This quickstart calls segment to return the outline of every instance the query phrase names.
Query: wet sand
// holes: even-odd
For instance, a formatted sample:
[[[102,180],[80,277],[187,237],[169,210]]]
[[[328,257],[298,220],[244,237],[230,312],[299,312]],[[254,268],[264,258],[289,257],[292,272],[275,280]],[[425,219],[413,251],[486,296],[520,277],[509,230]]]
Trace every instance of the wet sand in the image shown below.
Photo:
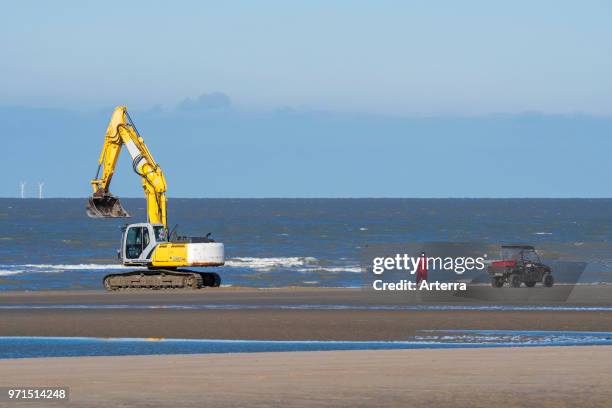
[[[612,400],[612,346],[593,347],[559,347],[437,350],[353,351],[154,356],[61,358],[0,360],[0,371],[3,385],[68,385],[71,389],[71,407],[240,407],[244,406],[255,407],[457,407],[609,407]],[[39,406],[29,403],[22,406]]]
[[[70,386],[72,407],[137,407],[170,406],[176,407],[298,407],[319,406],[342,407],[527,407],[608,407],[612,402],[612,347],[606,346],[512,348],[310,352],[55,358],[0,360],[0,386]],[[299,305],[390,306],[416,302],[405,296],[379,296],[370,292],[346,289],[273,289],[224,288],[191,292],[4,292],[0,296],[0,336],[70,336],[290,340],[401,340],[427,329],[483,329],[612,331],[612,311],[532,310],[426,310],[308,309]],[[232,305],[238,309],[169,309],[148,307],[166,305]],[[535,293],[517,290],[504,295],[515,299],[504,303],[525,305],[520,299]],[[592,290],[593,305],[610,295],[610,287]],[[461,304],[492,304],[464,299],[450,299]],[[279,305],[301,306],[294,309],[278,309]],[[61,308],[62,304],[92,308]],[[549,301],[535,304],[569,304]],[[27,402],[21,406],[41,406]]]
[[[438,329],[557,330],[612,331],[612,311],[488,310],[385,310],[317,309],[239,308],[250,306],[299,305],[341,305],[356,306],[405,304],[404,299],[374,295],[357,290],[337,289],[288,289],[268,290],[227,288],[216,290],[188,292],[122,292],[118,293],[94,292],[29,292],[0,294],[0,306],[36,305],[40,307],[64,305],[124,305],[118,309],[68,309],[54,308],[32,309],[0,309],[0,336],[73,336],[193,338],[220,339],[292,340],[403,340],[421,330]],[[238,309],[166,309],[160,308],[130,309],[129,305],[232,305]]]
[[[402,340],[416,334],[418,330],[433,329],[562,330],[612,331],[612,312],[490,311],[363,311],[341,310],[24,310],[5,310],[0,313],[0,336],[51,336],[140,337],[230,339],[279,340]]]
[[[355,288],[306,288],[302,287],[270,288],[225,287],[192,291],[129,291],[107,292],[102,290],[94,291],[12,291],[0,292],[0,305],[103,304],[203,304],[268,305],[284,304],[289,305],[316,304],[327,305],[390,305],[413,304],[474,304],[587,305],[612,305],[612,285],[557,285],[552,288],[537,287],[533,288],[509,288],[495,289],[487,285],[479,286],[471,285],[466,292],[439,292],[435,293],[398,291],[394,292],[380,292]]]

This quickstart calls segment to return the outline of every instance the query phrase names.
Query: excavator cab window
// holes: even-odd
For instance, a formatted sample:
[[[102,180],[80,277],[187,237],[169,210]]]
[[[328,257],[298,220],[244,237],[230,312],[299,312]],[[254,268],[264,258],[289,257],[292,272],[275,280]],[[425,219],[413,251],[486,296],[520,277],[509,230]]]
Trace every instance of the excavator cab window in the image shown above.
[[[154,226],[155,238],[156,236],[156,242],[164,242],[168,241],[168,234],[166,228],[162,226]]]
[[[126,257],[129,259],[135,259],[139,258],[143,250],[146,245],[143,246],[144,240],[146,239],[148,245],[149,236],[148,238],[148,231],[146,228],[138,227],[130,227],[127,233],[126,244]]]
[[[142,245],[143,251],[149,244],[150,240],[149,236],[149,232],[147,228],[143,228],[143,247]]]

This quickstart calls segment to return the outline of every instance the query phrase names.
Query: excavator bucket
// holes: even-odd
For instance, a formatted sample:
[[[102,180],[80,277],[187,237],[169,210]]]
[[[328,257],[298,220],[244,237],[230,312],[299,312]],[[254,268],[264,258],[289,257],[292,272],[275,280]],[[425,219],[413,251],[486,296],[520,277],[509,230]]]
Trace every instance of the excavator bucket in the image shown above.
[[[88,199],[87,215],[92,218],[111,218],[130,217],[129,213],[121,205],[119,198],[109,195],[104,195],[102,196],[93,196]]]

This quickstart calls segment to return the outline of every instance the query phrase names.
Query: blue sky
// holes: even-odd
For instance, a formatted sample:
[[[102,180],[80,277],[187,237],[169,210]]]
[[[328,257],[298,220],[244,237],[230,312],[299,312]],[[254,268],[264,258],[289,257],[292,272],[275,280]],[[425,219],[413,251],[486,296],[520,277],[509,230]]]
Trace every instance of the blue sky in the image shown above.
[[[486,1],[376,2],[200,2],[43,2],[6,2],[0,15],[0,118],[4,132],[0,133],[8,156],[1,164],[0,196],[15,196],[19,180],[45,181],[50,196],[85,196],[109,115],[115,105],[127,104],[171,181],[171,196],[395,196],[410,197],[485,196],[612,196],[610,155],[612,134],[612,4],[602,1],[538,1],[490,2]],[[123,196],[140,196],[139,183],[126,171],[113,187]],[[526,145],[539,159],[519,163],[497,156],[498,151],[522,155]],[[206,187],[195,189],[189,177],[212,166],[217,174],[206,173]],[[69,176],[56,169],[58,155]],[[416,151],[426,152],[428,157],[408,158]],[[23,161],[21,157],[36,157],[35,163]]]

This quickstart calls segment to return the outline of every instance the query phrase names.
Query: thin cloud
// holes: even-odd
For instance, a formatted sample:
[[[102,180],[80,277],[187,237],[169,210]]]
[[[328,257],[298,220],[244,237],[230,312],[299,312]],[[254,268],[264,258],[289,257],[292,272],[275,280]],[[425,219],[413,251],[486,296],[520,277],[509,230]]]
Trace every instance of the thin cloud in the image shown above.
[[[190,98],[187,98],[180,102],[177,107],[178,110],[187,111],[216,110],[227,109],[231,107],[232,103],[229,96],[221,92],[213,92],[211,93],[205,93],[194,99]]]

